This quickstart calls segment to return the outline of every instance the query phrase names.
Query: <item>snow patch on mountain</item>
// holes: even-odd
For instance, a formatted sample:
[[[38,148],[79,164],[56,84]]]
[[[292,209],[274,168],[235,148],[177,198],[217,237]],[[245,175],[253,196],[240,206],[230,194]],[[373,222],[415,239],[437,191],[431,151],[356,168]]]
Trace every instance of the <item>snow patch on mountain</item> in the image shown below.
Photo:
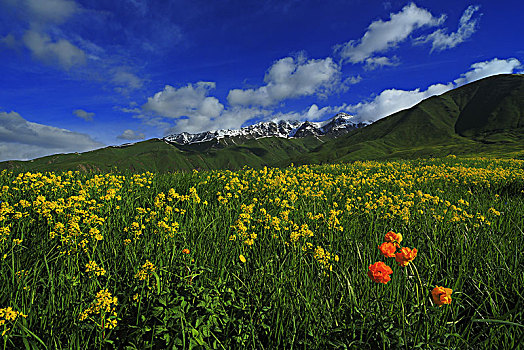
[[[335,137],[341,135],[350,131],[367,125],[367,123],[355,122],[353,116],[345,113],[339,113],[332,118],[322,122],[298,121],[276,121],[262,122],[237,129],[224,129],[207,131],[193,134],[185,132],[178,134],[169,135],[163,138],[165,142],[176,143],[182,145],[217,140],[228,137],[230,138],[241,137],[248,139],[268,137],[293,138],[312,136],[321,136],[326,135]]]

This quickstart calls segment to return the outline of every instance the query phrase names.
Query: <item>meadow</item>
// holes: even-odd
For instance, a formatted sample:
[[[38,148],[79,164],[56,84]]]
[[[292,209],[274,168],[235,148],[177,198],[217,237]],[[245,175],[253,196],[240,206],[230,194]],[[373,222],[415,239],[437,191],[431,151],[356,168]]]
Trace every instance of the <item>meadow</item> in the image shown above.
[[[385,162],[372,161],[295,167],[171,173],[18,173],[0,172],[0,345],[5,349],[158,349],[171,348],[228,349],[232,348],[363,349],[478,349],[483,348],[516,349],[524,342],[524,258],[520,251],[524,245],[524,161],[511,159],[449,158]]]

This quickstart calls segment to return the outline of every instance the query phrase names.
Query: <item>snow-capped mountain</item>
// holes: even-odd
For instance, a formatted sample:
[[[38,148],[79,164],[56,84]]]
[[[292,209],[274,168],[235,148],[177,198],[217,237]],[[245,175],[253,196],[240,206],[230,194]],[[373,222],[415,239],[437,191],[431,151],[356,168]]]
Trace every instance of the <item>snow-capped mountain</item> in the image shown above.
[[[353,116],[345,113],[339,113],[330,119],[322,122],[314,122],[306,121],[302,122],[296,121],[278,121],[262,122],[238,129],[216,130],[209,131],[193,134],[185,132],[178,134],[169,135],[163,138],[166,142],[176,143],[183,145],[222,139],[228,137],[240,137],[246,139],[269,137],[296,138],[310,136],[321,136],[325,135],[335,137],[339,136],[357,128],[368,125],[365,123],[355,122]]]

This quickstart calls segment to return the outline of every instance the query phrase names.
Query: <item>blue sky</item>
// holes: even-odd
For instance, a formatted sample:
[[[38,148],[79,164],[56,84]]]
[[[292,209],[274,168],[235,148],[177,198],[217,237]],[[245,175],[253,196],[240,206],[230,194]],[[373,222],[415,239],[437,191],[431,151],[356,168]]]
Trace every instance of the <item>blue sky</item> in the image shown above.
[[[236,128],[260,121],[277,119],[324,120],[340,112],[352,113],[356,120],[373,121],[415,104],[426,98],[490,75],[524,72],[523,19],[524,5],[523,1],[433,1],[305,0],[295,1],[207,0],[178,1],[172,0],[0,0],[0,160],[33,158],[54,153],[80,152],[111,145],[163,136],[184,131],[191,132],[224,128]]]

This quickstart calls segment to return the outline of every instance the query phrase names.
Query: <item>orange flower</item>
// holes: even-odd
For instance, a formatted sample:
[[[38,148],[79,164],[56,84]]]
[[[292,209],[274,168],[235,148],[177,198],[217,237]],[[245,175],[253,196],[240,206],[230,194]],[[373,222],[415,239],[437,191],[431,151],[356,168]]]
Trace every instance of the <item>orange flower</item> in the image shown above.
[[[452,292],[452,289],[436,286],[431,292],[434,303],[440,307],[444,304],[450,304],[451,302],[451,298],[450,296]]]
[[[186,248],[182,250],[182,253],[187,254],[191,253],[190,252],[190,250]]]
[[[385,236],[385,241],[394,243],[392,242],[400,243],[402,240],[402,235],[399,233],[394,233],[393,231],[389,231]]]
[[[409,263],[409,262],[413,261],[417,255],[417,250],[415,247],[412,251],[410,248],[404,247],[402,249],[401,247],[401,252],[395,254],[395,259],[397,263],[401,266],[406,267]]]
[[[394,244],[390,242],[384,242],[378,247],[382,254],[387,257],[395,257],[396,248],[395,244]]]
[[[392,269],[384,263],[382,262],[377,262],[374,264],[369,265],[368,276],[374,281],[378,283],[382,283],[386,284],[392,279],[389,275],[393,273]]]

